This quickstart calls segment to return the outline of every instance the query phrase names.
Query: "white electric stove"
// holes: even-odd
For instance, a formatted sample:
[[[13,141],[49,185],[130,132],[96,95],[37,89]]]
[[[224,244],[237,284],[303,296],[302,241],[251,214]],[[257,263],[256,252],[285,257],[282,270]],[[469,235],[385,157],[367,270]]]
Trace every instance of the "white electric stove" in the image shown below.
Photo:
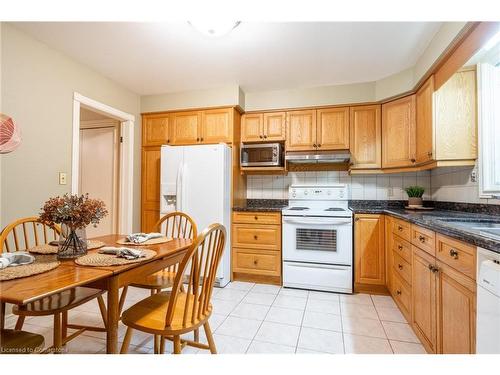
[[[309,186],[292,185],[289,189],[289,206],[282,211],[283,230],[282,234],[283,260],[283,286],[289,287],[347,293],[352,293],[352,261],[353,257],[352,234],[352,213],[348,208],[349,191],[347,185]]]

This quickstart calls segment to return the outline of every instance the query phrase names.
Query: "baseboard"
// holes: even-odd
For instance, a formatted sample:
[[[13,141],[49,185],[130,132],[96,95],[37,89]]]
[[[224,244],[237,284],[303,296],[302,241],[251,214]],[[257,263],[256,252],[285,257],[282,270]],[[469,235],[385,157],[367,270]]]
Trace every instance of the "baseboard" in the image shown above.
[[[354,292],[357,293],[380,294],[378,295],[390,295],[390,294],[386,286],[387,285],[375,285],[369,284],[355,283],[354,286]]]
[[[280,276],[270,276],[250,274],[234,272],[233,273],[232,281],[241,281],[259,283],[276,285],[280,286],[282,285],[281,278]]]

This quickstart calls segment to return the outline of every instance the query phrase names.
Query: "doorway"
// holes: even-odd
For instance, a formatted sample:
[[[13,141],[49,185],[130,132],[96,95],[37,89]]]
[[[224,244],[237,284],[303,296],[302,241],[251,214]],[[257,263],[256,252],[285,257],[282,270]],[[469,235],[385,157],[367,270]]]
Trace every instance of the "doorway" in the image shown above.
[[[98,198],[104,201],[109,214],[95,227],[91,225],[87,227],[87,236],[94,237],[118,232],[118,225],[119,211],[118,207],[119,187],[120,121],[81,106],[80,113],[80,139],[79,162],[79,194],[87,194],[92,198]]]

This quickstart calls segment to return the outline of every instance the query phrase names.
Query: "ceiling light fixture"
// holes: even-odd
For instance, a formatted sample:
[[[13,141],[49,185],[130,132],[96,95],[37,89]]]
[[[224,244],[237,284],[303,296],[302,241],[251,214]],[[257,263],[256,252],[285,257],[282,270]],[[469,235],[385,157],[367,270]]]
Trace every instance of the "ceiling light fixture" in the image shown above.
[[[199,21],[187,21],[191,26],[200,32],[211,37],[221,37],[227,34],[235,28],[242,22],[238,21],[216,21],[214,22],[197,20]]]

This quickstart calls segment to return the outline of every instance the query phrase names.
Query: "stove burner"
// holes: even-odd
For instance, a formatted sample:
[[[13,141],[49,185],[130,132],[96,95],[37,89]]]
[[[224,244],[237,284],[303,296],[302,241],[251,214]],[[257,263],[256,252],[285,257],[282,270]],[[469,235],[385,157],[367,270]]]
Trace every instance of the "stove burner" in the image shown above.
[[[292,207],[288,209],[294,211],[300,211],[307,210],[310,208],[306,207]]]
[[[344,211],[344,209],[342,208],[337,207],[333,207],[331,208],[326,209],[323,211]]]

